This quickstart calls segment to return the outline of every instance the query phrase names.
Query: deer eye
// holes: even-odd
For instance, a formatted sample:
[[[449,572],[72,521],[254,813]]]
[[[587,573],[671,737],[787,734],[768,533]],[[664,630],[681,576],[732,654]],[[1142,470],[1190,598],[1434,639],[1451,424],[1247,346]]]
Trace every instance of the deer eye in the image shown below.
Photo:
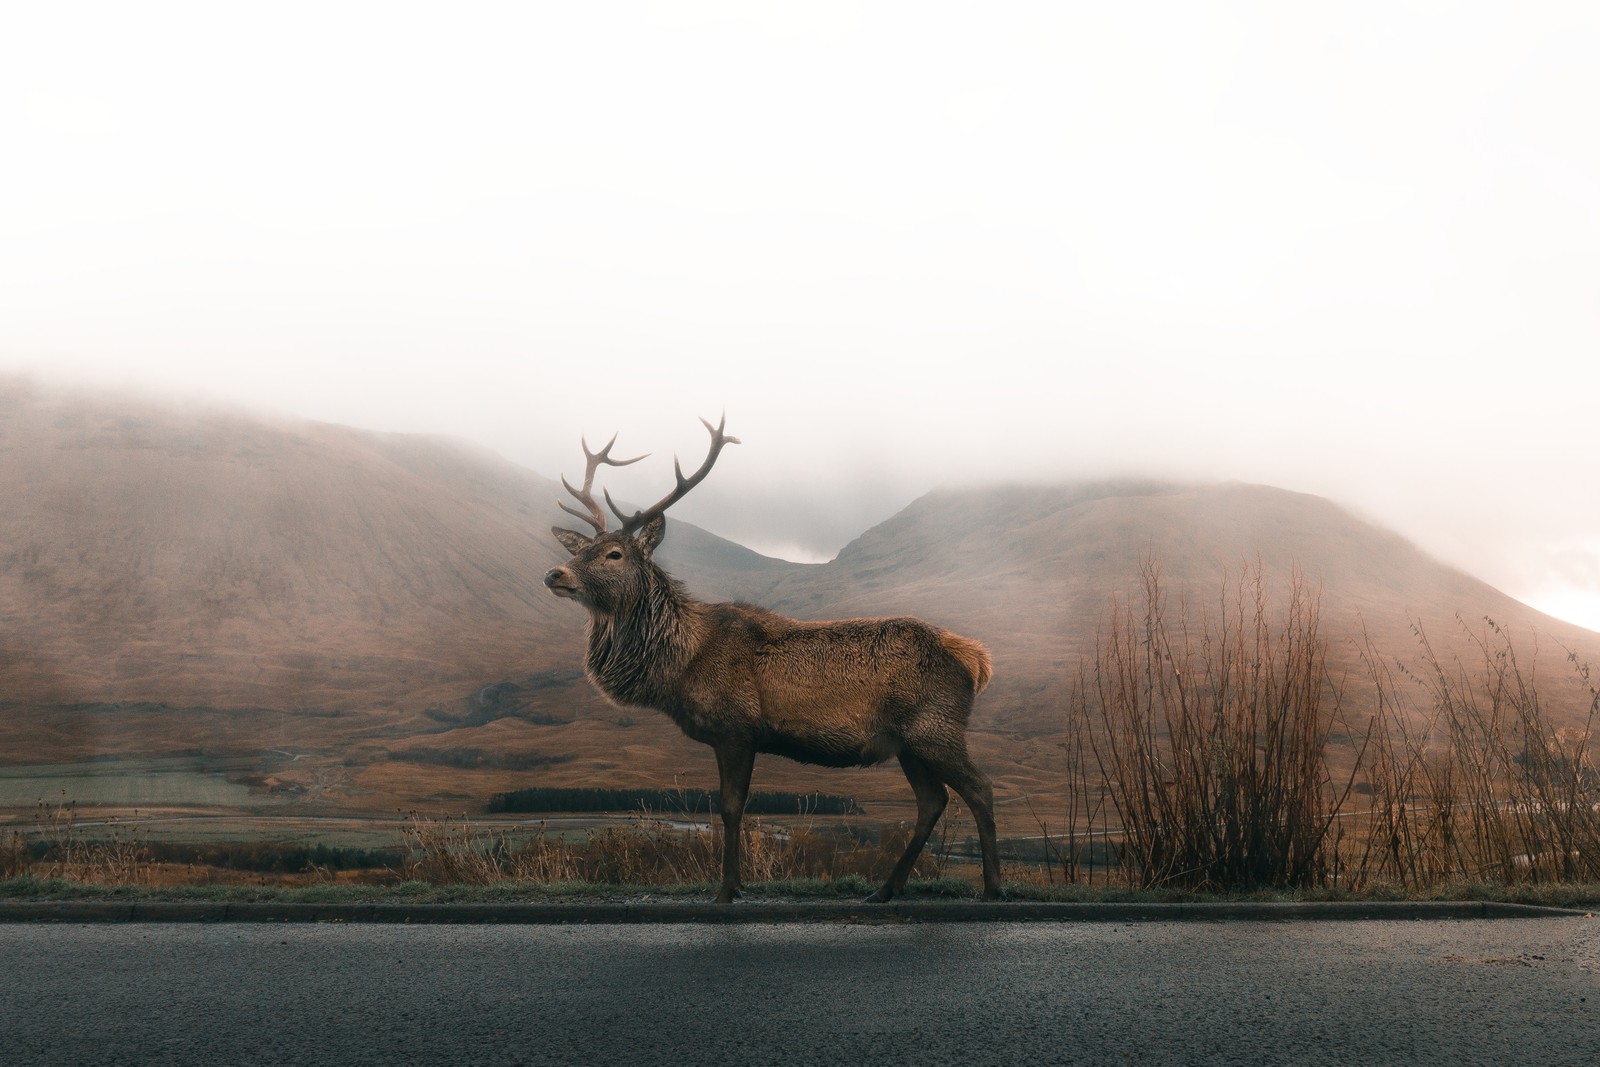
[[[623,554],[620,550],[614,549],[607,553],[606,559],[610,560],[619,560],[623,558]]]

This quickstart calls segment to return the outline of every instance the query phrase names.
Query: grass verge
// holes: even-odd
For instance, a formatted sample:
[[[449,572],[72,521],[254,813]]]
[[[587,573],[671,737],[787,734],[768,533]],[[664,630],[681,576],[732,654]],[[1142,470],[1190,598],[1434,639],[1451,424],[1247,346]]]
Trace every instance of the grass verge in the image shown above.
[[[152,901],[223,903],[271,902],[276,903],[588,903],[656,900],[710,901],[717,887],[712,882],[663,885],[627,885],[581,882],[560,883],[503,881],[487,884],[440,884],[412,881],[389,885],[316,885],[307,887],[191,885],[158,886],[92,884],[63,879],[26,876],[0,880],[0,900],[133,902]],[[1521,885],[1462,882],[1411,891],[1397,885],[1374,886],[1360,892],[1313,889],[1212,893],[1171,888],[1153,889],[1019,883],[1006,886],[1010,900],[1071,903],[1182,903],[1237,902],[1274,903],[1390,901],[1449,902],[1498,902],[1573,908],[1600,907],[1600,883]],[[753,883],[745,887],[743,899],[752,902],[861,900],[877,887],[873,880],[852,876],[838,879],[786,879]],[[963,879],[912,880],[905,900],[924,901],[976,899],[976,887]]]

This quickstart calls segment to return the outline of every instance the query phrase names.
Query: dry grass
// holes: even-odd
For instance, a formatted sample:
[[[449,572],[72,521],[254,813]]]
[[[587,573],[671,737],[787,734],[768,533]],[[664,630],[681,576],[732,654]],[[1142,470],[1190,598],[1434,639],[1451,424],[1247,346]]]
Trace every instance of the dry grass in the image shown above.
[[[6,877],[35,876],[104,885],[143,885],[151,883],[152,865],[149,852],[136,827],[129,827],[114,819],[108,820],[110,839],[87,840],[78,832],[76,804],[63,794],[55,803],[40,801],[37,811],[37,829],[32,839],[18,831],[9,831],[5,845],[0,846],[0,874]]]
[[[0,841],[0,880],[29,876],[33,867],[33,854],[27,838],[20,831],[8,830]]]
[[[713,884],[721,876],[722,832],[714,822],[708,829],[683,829],[644,814],[634,824],[589,830],[580,842],[541,829],[519,836],[510,831],[476,826],[465,818],[440,819],[413,812],[403,830],[408,851],[403,870],[406,879],[436,884],[491,884],[502,881],[623,885]],[[748,819],[742,832],[743,879],[751,883],[814,878],[826,880],[851,876],[884,877],[904,846],[909,831],[900,828],[881,831],[873,843],[863,843],[849,832],[825,832],[812,828],[771,829],[758,820]],[[940,875],[940,862],[925,854],[914,873],[920,878]]]
[[[1569,653],[1566,675],[1544,679],[1493,619],[1476,630],[1466,624],[1442,647],[1418,626],[1415,660],[1402,664],[1366,645],[1362,701],[1346,701],[1345,683],[1330,677],[1319,598],[1295,575],[1284,596],[1270,596],[1259,567],[1230,584],[1207,611],[1167,605],[1157,566],[1146,563],[1142,602],[1115,605],[1069,705],[1061,769],[1066,799],[1055,824],[1026,804],[1039,833],[1034,842],[1011,841],[1004,879],[1015,887],[1093,886],[1207,893],[1267,890],[1417,896],[1467,884],[1531,892],[1600,882],[1600,777],[1595,743],[1600,697],[1587,665]],[[507,830],[413,812],[403,827],[404,862],[372,876],[442,886],[515,884],[702,885],[720,878],[721,827],[685,828],[649,814],[574,837],[543,829]],[[71,800],[39,805],[31,833],[7,832],[0,841],[0,878],[36,877],[92,886],[218,882],[217,872],[155,864],[134,823],[96,825],[90,841]],[[849,817],[805,826],[746,820],[743,850],[747,882],[878,880],[904,847],[906,827],[870,828]],[[944,877],[972,851],[970,821],[953,802],[913,875],[920,879]],[[294,873],[297,880],[345,881],[354,873],[320,869]],[[1563,710],[1587,702],[1587,717],[1554,716],[1543,693],[1555,693]],[[1371,708],[1358,723],[1346,722],[1345,706]]]
[[[41,804],[33,832],[10,831],[0,843],[0,879],[30,878],[89,886],[253,885],[300,886],[317,883],[413,881],[435,885],[490,885],[512,883],[670,886],[708,884],[720,880],[721,830],[715,823],[708,829],[683,828],[644,812],[628,824],[589,829],[579,841],[541,827],[528,831],[475,824],[464,816],[446,819],[413,811],[400,828],[406,853],[397,870],[336,870],[317,867],[285,872],[236,871],[197,864],[157,863],[136,828],[112,822],[109,838],[86,839],[74,803],[64,798],[55,804]],[[752,882],[883,878],[905,846],[909,830],[901,826],[869,831],[848,818],[830,826],[770,826],[757,819],[746,819],[743,844],[745,880]],[[940,878],[950,863],[928,850],[912,872],[919,878]]]

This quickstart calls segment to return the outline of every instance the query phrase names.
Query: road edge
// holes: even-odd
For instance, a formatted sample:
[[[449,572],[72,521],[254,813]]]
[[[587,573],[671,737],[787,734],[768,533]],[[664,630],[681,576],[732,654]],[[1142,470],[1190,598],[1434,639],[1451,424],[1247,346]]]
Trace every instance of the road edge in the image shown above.
[[[921,901],[888,903],[743,901],[727,907],[703,902],[624,901],[620,902],[434,903],[309,903],[132,901],[0,901],[0,923],[329,923],[569,925],[576,924],[641,924],[1037,922],[1318,921],[1380,921],[1583,917],[1594,913],[1576,909],[1497,902],[1306,902],[1108,903]]]

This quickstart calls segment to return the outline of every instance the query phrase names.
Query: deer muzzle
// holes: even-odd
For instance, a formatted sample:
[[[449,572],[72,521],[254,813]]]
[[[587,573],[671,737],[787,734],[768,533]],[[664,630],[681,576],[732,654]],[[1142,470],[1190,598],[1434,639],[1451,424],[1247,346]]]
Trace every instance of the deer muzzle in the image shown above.
[[[558,567],[547,572],[544,577],[544,582],[554,595],[564,598],[571,598],[576,596],[578,589],[565,568]]]

